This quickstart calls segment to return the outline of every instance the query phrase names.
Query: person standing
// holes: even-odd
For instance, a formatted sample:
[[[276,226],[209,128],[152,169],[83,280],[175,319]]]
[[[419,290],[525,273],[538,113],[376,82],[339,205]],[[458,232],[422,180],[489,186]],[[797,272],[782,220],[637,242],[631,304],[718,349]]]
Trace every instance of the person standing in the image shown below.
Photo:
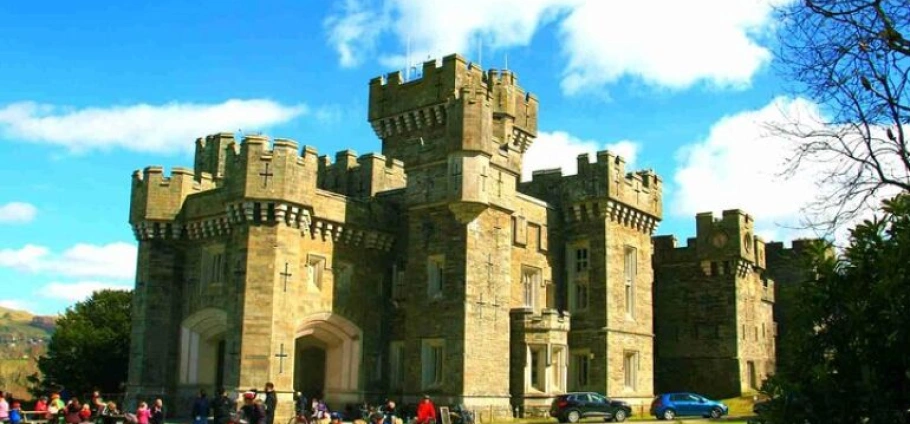
[[[198,396],[193,403],[192,414],[194,420],[194,424],[205,424],[207,423],[210,410],[210,403],[207,397],[205,390],[200,390]]]
[[[266,424],[274,424],[275,412],[277,405],[277,395],[274,389],[274,384],[271,382],[267,382],[265,386],[265,400]]]
[[[4,393],[0,390],[0,422],[6,422],[9,418],[10,406],[8,402]]]
[[[214,424],[227,424],[230,420],[233,413],[236,412],[236,403],[229,397],[228,397],[224,388],[219,388],[216,398],[212,400],[211,407],[214,418]]]
[[[23,416],[22,414],[20,402],[13,400],[11,404],[8,416],[10,424],[21,424],[23,420]]]
[[[425,395],[417,407],[417,417],[416,424],[435,424],[437,419],[436,412],[436,408],[429,395]]]
[[[243,398],[244,405],[241,408],[241,412],[248,424],[265,424],[266,415],[261,404],[256,402],[256,393],[251,391],[244,393]]]
[[[137,424],[150,424],[150,419],[151,413],[146,402],[142,401],[144,402],[140,402],[138,408],[136,412],[136,420]]]
[[[163,399],[159,398],[155,400],[155,401],[150,411],[150,420],[149,424],[164,424]]]

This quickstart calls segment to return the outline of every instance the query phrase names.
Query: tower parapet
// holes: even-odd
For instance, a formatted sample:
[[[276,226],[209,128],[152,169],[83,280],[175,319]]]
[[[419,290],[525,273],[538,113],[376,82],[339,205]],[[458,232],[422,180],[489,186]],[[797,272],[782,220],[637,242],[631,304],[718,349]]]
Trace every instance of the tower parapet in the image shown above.
[[[165,176],[163,166],[150,166],[141,171],[135,171],[132,176],[132,185],[129,221],[138,238],[162,238],[179,236],[179,228],[171,225],[181,210],[185,199],[190,195],[215,188],[211,174],[204,172],[197,176],[191,169],[180,167],[174,167],[169,175]]]
[[[404,82],[400,72],[389,73],[387,77],[376,77],[370,83],[369,120],[377,136],[383,140],[383,155],[404,161],[407,168],[450,159],[452,154],[464,156],[466,152],[483,153],[493,165],[519,175],[522,156],[537,134],[538,99],[518,86],[515,74],[509,71],[491,70],[487,73],[475,64],[469,63],[461,56],[451,55],[443,58],[440,64],[436,60],[424,62],[422,78]]]
[[[216,183],[220,182],[224,177],[227,152],[231,145],[235,144],[235,139],[234,134],[226,132],[221,132],[196,139],[196,149],[194,165],[195,174],[200,175],[204,172],[211,174]]]
[[[276,138],[270,141],[268,137],[259,135],[249,135],[244,137],[238,149],[236,144],[227,150],[226,187],[230,198],[267,199],[278,199],[299,204],[306,204],[316,190],[317,173],[318,169],[317,150],[307,145],[300,151],[297,141],[281,138]]]
[[[696,237],[687,239],[687,246],[677,246],[675,237],[670,235],[652,237],[655,251],[654,261],[661,264],[700,263],[706,276],[719,273],[722,268],[736,266],[740,273],[752,269],[762,271],[766,270],[766,243],[759,237],[754,235],[754,220],[750,215],[738,209],[724,210],[721,217],[716,219],[711,211],[696,214]],[[769,279],[765,284],[773,284]]]
[[[565,176],[560,169],[552,169],[535,171],[530,182],[521,183],[519,191],[543,199],[549,203],[563,205],[570,219],[581,219],[588,216],[606,216],[652,234],[662,216],[662,180],[653,170],[626,171],[624,158],[609,151],[599,151],[596,155],[596,161],[592,163],[588,154],[582,154],[577,157],[578,174]]]
[[[402,161],[389,158],[377,153],[371,153],[359,156],[352,150],[346,150],[336,153],[336,163],[332,163],[327,155],[319,157],[318,188],[354,197],[371,197],[381,192],[405,187],[407,178]]]

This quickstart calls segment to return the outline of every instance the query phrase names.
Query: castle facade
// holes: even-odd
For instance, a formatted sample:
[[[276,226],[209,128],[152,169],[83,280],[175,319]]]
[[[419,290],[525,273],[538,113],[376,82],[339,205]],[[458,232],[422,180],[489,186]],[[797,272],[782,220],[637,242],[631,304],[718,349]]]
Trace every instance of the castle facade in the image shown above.
[[[662,358],[684,367],[702,366],[683,343],[660,345],[668,334],[680,341],[694,331],[716,335],[693,349],[722,351],[712,369],[739,375],[724,388],[743,388],[743,361],[755,362],[762,377],[775,347],[771,336],[752,341],[753,327],[761,323],[765,335],[772,333],[767,297],[772,291],[756,273],[764,267],[747,215],[736,213],[718,222],[700,215],[698,248],[678,249],[666,238],[651,239],[662,215],[661,179],[651,171],[628,171],[622,158],[608,152],[578,156],[578,174],[565,176],[558,170],[536,171],[531,181],[520,182],[523,155],[537,136],[538,100],[519,86],[512,71],[486,71],[456,55],[424,63],[421,78],[404,82],[399,71],[370,81],[368,120],[382,144],[381,154],[336,153],[334,161],[292,140],[221,133],[197,139],[194,169],[149,167],[133,174],[130,221],[139,244],[128,388],[128,399],[166,396],[178,415],[200,388],[240,391],[274,382],[279,399],[278,422],[293,415],[292,394],[322,395],[334,407],[388,397],[407,404],[428,393],[440,404],[464,404],[485,421],[501,416],[545,414],[554,393],[586,389],[647,405],[655,392],[655,377],[674,379]],[[709,280],[711,300],[691,303],[668,300],[685,280]],[[701,240],[703,227],[730,232],[727,244]],[[660,349],[655,359],[655,329]]]
[[[130,220],[140,244],[128,396],[163,393],[184,404],[198,389],[219,386],[241,390],[273,381],[279,394],[279,418],[290,416],[292,392],[321,393],[335,406],[387,395],[407,403],[428,392],[442,404],[464,403],[484,417],[511,416],[516,408],[529,414],[547,409],[552,393],[588,389],[643,402],[652,396],[651,235],[661,217],[661,181],[649,171],[627,173],[622,159],[604,151],[593,162],[582,156],[578,175],[563,177],[557,171],[535,173],[533,181],[519,185],[522,157],[537,135],[538,100],[520,87],[513,72],[483,71],[456,55],[425,63],[421,79],[405,82],[397,72],[370,82],[369,121],[382,143],[382,154],[337,153],[334,162],[290,140],[216,134],[198,140],[194,169],[174,168],[168,177],[159,166],[134,173]]]

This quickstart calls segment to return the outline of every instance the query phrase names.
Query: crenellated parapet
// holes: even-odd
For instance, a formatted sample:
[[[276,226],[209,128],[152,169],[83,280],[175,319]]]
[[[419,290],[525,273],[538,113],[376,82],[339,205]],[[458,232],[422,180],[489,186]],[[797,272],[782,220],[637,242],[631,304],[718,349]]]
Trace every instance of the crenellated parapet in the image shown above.
[[[157,166],[150,166],[141,171],[135,171],[132,176],[132,186],[129,221],[133,229],[137,239],[168,238],[179,237],[180,229],[174,223],[180,213],[184,203],[188,196],[210,190],[215,188],[211,175],[205,172],[197,176],[192,170],[181,167],[174,167],[169,175],[165,175],[163,167]]]
[[[130,220],[137,238],[143,240],[155,238],[195,240],[228,235],[243,225],[285,225],[299,230],[302,236],[382,250],[390,249],[395,239],[392,233],[374,228],[393,228],[398,211],[368,195],[361,201],[317,188],[320,169],[316,150],[307,146],[300,150],[296,141],[285,139],[270,140],[265,136],[248,135],[237,144],[230,133],[220,133],[197,140],[197,169],[221,170],[221,178],[216,182],[209,172],[195,173],[185,168],[174,168],[170,176],[164,176],[162,167],[150,167],[134,173]],[[376,155],[366,155],[349,161],[346,157],[336,165],[355,172],[370,193],[403,186],[405,175],[402,163]],[[223,145],[224,157],[216,156]]]
[[[261,198],[281,199],[294,203],[303,203],[315,192],[318,169],[317,151],[309,145],[300,150],[297,142],[289,139],[276,138],[270,142],[269,137],[258,135],[245,136],[238,147],[235,143],[227,152],[226,180],[224,184],[229,193],[229,197]]]
[[[420,77],[406,82],[400,72],[394,72],[385,77],[374,78],[370,84],[369,120],[377,136],[383,140],[383,155],[405,161],[407,167],[419,167],[468,154],[481,153],[490,158],[493,165],[517,175],[520,171],[522,155],[531,145],[537,134],[538,100],[520,87],[514,72],[493,70],[487,71],[457,55],[449,55],[438,62],[434,60],[425,62]]]
[[[319,157],[319,163],[317,183],[318,188],[353,197],[371,197],[381,192],[405,188],[407,181],[407,177],[404,167],[404,163],[400,160],[388,158],[380,154],[372,153],[359,156],[352,150],[346,150],[336,153],[336,158],[333,164],[326,155]]]
[[[686,246],[677,246],[676,237],[669,235],[652,237],[655,263],[666,265],[684,263],[698,263],[704,275],[733,274],[743,277],[755,271],[762,271],[766,269],[766,261],[765,242],[759,237],[754,235],[754,221],[752,217],[741,210],[725,210],[720,218],[715,218],[711,212],[699,213],[696,217],[697,232],[696,237],[688,239]]]
[[[578,155],[578,171],[576,175],[563,176],[561,170],[555,169],[535,171],[530,182],[521,183],[518,189],[524,193],[541,198],[552,204],[561,205],[566,222],[581,222],[597,219],[607,218],[612,222],[649,234],[653,234],[662,217],[662,183],[660,177],[651,170],[626,172],[624,158],[608,151],[597,152],[597,160],[591,164],[588,154]]]

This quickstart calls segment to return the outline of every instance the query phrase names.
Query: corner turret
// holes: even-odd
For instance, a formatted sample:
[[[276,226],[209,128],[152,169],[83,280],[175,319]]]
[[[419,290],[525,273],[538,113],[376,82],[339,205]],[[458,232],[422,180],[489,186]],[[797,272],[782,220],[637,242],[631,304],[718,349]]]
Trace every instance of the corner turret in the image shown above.
[[[159,166],[150,166],[141,171],[135,171],[132,176],[132,186],[129,221],[138,239],[155,238],[180,237],[180,227],[172,225],[180,212],[184,202],[189,195],[216,188],[211,175],[207,173],[202,173],[198,176],[189,169],[181,167],[174,167],[169,176],[165,176],[163,168]]]

